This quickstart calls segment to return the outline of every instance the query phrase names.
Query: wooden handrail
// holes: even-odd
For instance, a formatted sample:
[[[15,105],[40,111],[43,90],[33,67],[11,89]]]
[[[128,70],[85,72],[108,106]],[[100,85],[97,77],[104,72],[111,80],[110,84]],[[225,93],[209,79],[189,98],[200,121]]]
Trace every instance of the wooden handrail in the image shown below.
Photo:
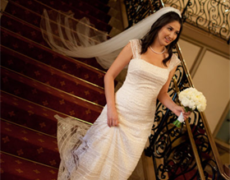
[[[224,166],[220,158],[219,153],[216,146],[214,139],[211,133],[210,128],[207,122],[207,120],[204,113],[200,112],[201,118],[205,128],[209,141],[210,144],[216,161],[217,166],[222,177],[228,180],[230,179],[230,177],[225,171],[225,170],[227,167],[224,168]],[[189,72],[182,55],[181,49],[177,43],[176,47],[177,51],[178,54],[182,63],[183,68],[186,74],[188,81],[190,87],[194,87],[194,85],[192,81],[192,79]],[[186,125],[187,127],[187,124]],[[229,171],[229,168],[228,169]]]
[[[194,154],[197,165],[201,180],[205,180],[204,172],[203,169],[200,159],[197,149],[193,136],[191,128],[189,123],[188,120],[185,120],[185,122],[187,130],[189,137],[190,142],[192,147],[193,153]],[[179,95],[180,91],[177,85],[177,82],[175,77],[173,77],[173,80],[176,92],[177,92],[177,95]]]
[[[201,118],[205,128],[209,141],[210,144],[216,161],[216,163],[218,167],[220,173],[222,177],[228,180],[230,179],[230,177],[225,171],[225,169],[228,167],[224,167],[223,163],[221,161],[218,150],[217,149],[215,142],[210,130],[209,126],[207,122],[207,120],[204,114],[205,113],[200,112]],[[178,54],[182,63],[183,68],[186,74],[188,81],[190,87],[194,87],[194,85],[192,81],[192,79],[189,72],[182,55],[181,49],[177,43],[176,47]],[[189,122],[185,121],[186,123],[186,127],[188,127],[187,124]]]

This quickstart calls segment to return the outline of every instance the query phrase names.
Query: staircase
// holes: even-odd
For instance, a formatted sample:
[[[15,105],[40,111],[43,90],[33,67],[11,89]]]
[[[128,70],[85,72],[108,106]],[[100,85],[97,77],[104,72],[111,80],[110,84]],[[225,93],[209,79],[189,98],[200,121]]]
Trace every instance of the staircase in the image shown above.
[[[56,134],[57,122],[53,115],[57,114],[63,117],[70,116],[83,123],[90,124],[94,122],[99,115],[106,102],[103,88],[104,84],[103,79],[105,71],[96,61],[94,58],[84,59],[67,57],[53,51],[43,39],[39,26],[43,9],[54,9],[64,11],[71,11],[75,13],[74,18],[79,19],[83,17],[89,18],[91,23],[95,24],[96,28],[105,32],[115,34],[121,31],[117,25],[119,20],[111,15],[116,14],[116,10],[109,6],[107,0],[43,0],[9,0],[4,12],[1,15],[1,54],[2,58],[1,65],[1,142],[1,167],[0,171],[2,179],[13,180],[56,180],[60,161],[57,145]]]
[[[122,30],[119,14],[116,9],[116,1],[98,0],[9,0],[7,5],[5,11],[1,13],[1,46],[0,50],[2,58],[1,65],[1,145],[0,171],[2,179],[11,180],[56,180],[60,161],[56,136],[57,122],[53,115],[57,114],[63,117],[70,116],[82,123],[91,124],[96,120],[106,102],[104,91],[104,83],[103,79],[105,71],[96,61],[94,58],[83,59],[79,58],[71,58],[58,53],[54,52],[43,39],[39,26],[43,9],[74,12],[74,18],[79,19],[85,17],[89,18],[91,23],[99,30],[107,32],[111,37],[121,32]],[[170,144],[167,146],[162,145],[158,146],[160,154],[155,153],[153,159],[157,179],[167,179],[167,175],[177,180],[188,179],[200,179],[197,169],[197,166],[193,158],[191,147],[185,131],[168,129],[171,123],[175,117],[162,108],[166,114],[163,122],[161,117],[156,116],[156,123],[164,122],[153,128],[156,137],[158,132],[168,134],[157,139],[155,144],[167,142],[168,135],[173,136],[170,139],[183,137],[186,143],[176,143],[175,153],[167,154],[167,150],[171,148]],[[219,166],[217,167],[218,158],[213,158],[216,151],[213,150],[213,144],[210,140],[200,138],[199,134],[209,135],[210,134],[204,126],[205,122],[203,116],[199,118],[200,126],[191,125],[192,131],[196,137],[196,144],[198,148],[206,174],[206,179],[222,179],[219,172]],[[161,105],[159,105],[156,114],[161,113]],[[181,90],[183,86],[183,81],[181,80],[180,86]],[[184,72],[182,79],[187,78]],[[185,68],[181,66],[181,73]],[[162,161],[158,167],[160,157]],[[155,161],[155,157],[158,158],[158,162]],[[154,171],[152,167],[149,171]],[[183,150],[184,154],[180,155]]]

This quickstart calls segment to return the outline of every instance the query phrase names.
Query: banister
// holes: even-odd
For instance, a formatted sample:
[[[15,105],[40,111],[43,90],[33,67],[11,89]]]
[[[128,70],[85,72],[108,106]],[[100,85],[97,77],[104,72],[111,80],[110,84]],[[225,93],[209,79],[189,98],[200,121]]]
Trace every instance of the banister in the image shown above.
[[[205,180],[204,172],[202,166],[199,155],[197,149],[193,136],[191,128],[189,123],[188,120],[185,120],[185,122],[187,130],[189,137],[190,142],[192,147],[193,153],[194,154],[198,169],[201,179],[201,180]],[[177,82],[174,76],[173,78],[175,89],[178,95],[179,95],[180,91],[177,85]]]
[[[230,179],[230,168],[229,168],[222,163],[214,139],[212,135],[208,124],[204,113],[200,112],[203,122],[208,138],[210,144],[213,152],[214,157],[216,161],[217,166],[219,170],[220,175],[225,179],[227,180]],[[197,151],[196,145],[194,140],[191,128],[189,122],[186,120],[185,122],[187,129],[189,137],[192,147],[193,151],[197,164],[200,175],[202,180],[205,179],[205,178],[202,166],[199,155]],[[182,63],[183,69],[185,71],[188,82],[190,87],[194,87],[194,85],[191,77],[185,62],[182,55],[181,48],[180,49],[178,42],[176,46],[177,52]],[[175,78],[173,78],[174,83],[175,87],[177,93],[179,93],[179,89]],[[152,5],[151,0],[148,0],[153,13],[154,10]],[[165,4],[161,1],[163,0],[159,0],[159,3],[162,8],[164,5]]]
[[[230,176],[225,172],[223,163],[221,161],[218,150],[217,149],[214,139],[212,135],[208,124],[205,116],[204,113],[200,112],[200,114],[202,118],[205,129],[209,140],[210,145],[211,145],[214,156],[220,173],[224,179],[229,180],[230,178]],[[182,56],[182,53],[180,48],[178,44],[176,46],[177,51],[179,56],[182,61],[182,65],[184,70],[185,70],[188,80],[190,86],[193,87],[194,87],[191,77],[186,65]],[[187,120],[186,122],[186,127],[187,125]],[[225,169],[227,168],[225,165]],[[229,168],[228,169],[229,171]]]
[[[200,112],[200,114],[202,118],[205,129],[209,140],[210,145],[211,145],[214,156],[220,173],[222,177],[228,180],[230,179],[230,176],[226,174],[226,172],[224,170],[224,166],[222,162],[221,161],[218,150],[217,149],[215,142],[210,130],[209,126],[207,122],[207,120],[204,114],[205,113]],[[194,85],[192,81],[192,79],[189,72],[182,55],[181,49],[177,43],[176,48],[179,56],[182,61],[183,69],[185,70],[188,81],[190,86],[193,87],[194,87]],[[186,127],[188,123],[186,120]],[[225,168],[227,168],[226,166]]]

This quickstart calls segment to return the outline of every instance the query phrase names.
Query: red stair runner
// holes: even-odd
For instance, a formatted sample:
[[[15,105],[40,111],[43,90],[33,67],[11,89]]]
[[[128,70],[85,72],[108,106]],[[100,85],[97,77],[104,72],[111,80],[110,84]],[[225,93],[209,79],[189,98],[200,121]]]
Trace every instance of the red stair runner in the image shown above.
[[[84,59],[80,58],[72,58],[65,56],[53,51],[43,39],[39,26],[43,9],[51,9],[55,8],[62,11],[70,10],[74,12],[76,18],[88,17],[95,26],[98,29],[109,33],[112,27],[107,24],[111,16],[107,14],[110,8],[103,1],[97,0],[69,0],[68,3],[63,0],[58,0],[54,1],[50,0],[9,0],[8,4],[1,18],[1,40],[0,51],[2,56],[1,67],[1,142],[2,146],[1,151],[1,166],[0,170],[2,179],[17,180],[56,180],[60,161],[56,139],[57,121],[54,117],[55,114],[65,117],[70,116],[83,123],[91,124],[96,120],[106,102],[103,88],[105,71],[93,58]]]
[[[38,44],[30,40],[11,32],[3,28],[1,28],[2,37],[1,40],[1,44],[8,48],[21,53],[36,60],[40,61],[48,65],[52,66],[56,68],[83,79],[103,87],[104,82],[103,80],[104,72],[102,72],[97,69],[83,63],[75,60],[73,59],[57,53],[53,51],[48,48]]]
[[[55,168],[50,167],[39,164],[35,162],[29,161],[25,159],[18,158],[14,156],[2,152],[0,155],[1,157],[0,161],[1,163],[1,170],[0,168],[1,176],[2,180],[57,180],[57,176],[58,170]]]
[[[1,26],[5,28],[24,37],[33,41],[49,48],[50,48],[49,46],[43,38],[41,32],[40,28],[37,27],[29,23],[15,17],[5,12],[3,12],[1,19]],[[97,62],[95,58],[89,58],[85,59],[81,58],[74,58],[77,59],[79,61],[83,62],[99,69],[103,71],[105,70],[97,63]]]
[[[11,50],[4,47],[1,47],[1,54],[3,59],[8,60],[6,61],[2,61],[2,66],[6,67],[13,70],[17,72],[23,73],[25,75],[29,77],[37,80],[44,83],[49,82],[49,85],[56,88],[60,89],[66,92],[71,93],[90,101],[97,103],[101,105],[105,105],[106,101],[105,100],[104,90],[101,88],[92,85],[82,80],[69,75],[70,74],[65,74],[64,72],[56,70],[56,69],[34,60],[30,58]]]
[[[94,105],[94,104],[83,100],[78,97],[69,95],[61,91],[45,85],[45,84],[35,81],[26,77],[4,68],[1,68],[2,90],[15,95],[36,103],[53,109],[70,115],[84,120],[90,122],[94,122],[99,115],[102,109],[102,107],[98,105]]]
[[[13,124],[2,121],[1,122],[1,143],[2,145],[1,150],[9,153],[15,155],[35,161],[41,163],[52,166],[58,168],[60,161],[57,145],[57,141],[55,137],[51,137],[47,135],[42,134]]]

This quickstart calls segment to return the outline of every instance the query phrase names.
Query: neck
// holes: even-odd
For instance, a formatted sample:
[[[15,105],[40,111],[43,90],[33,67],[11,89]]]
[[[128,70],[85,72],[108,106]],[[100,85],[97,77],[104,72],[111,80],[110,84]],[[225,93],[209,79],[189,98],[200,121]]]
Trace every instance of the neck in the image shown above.
[[[154,41],[151,45],[152,49],[157,52],[162,52],[165,48],[165,46],[163,46],[155,42]]]

